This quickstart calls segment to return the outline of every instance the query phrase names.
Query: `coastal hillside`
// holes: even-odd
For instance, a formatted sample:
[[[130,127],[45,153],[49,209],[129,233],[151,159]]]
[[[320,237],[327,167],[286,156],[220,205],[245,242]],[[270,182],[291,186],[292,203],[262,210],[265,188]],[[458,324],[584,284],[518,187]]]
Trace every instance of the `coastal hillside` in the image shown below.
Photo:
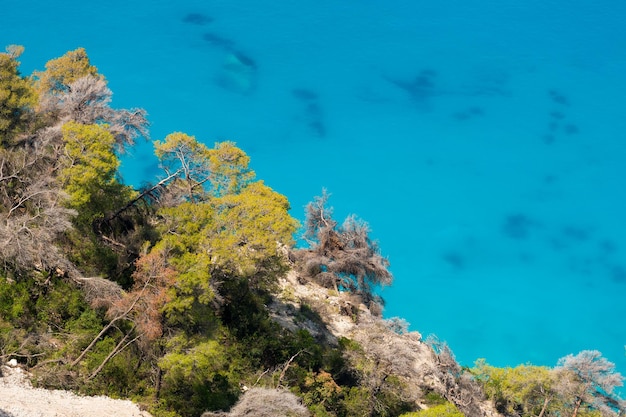
[[[526,365],[501,370],[480,359],[473,368],[460,367],[447,344],[432,337],[424,339],[401,318],[383,318],[384,303],[379,290],[393,283],[388,260],[371,234],[367,222],[355,216],[336,220],[326,189],[306,206],[303,223],[291,215],[290,200],[256,177],[249,156],[232,141],[218,142],[212,147],[184,132],[175,132],[152,142],[160,173],[138,189],[125,184],[119,175],[120,155],[148,136],[148,119],[144,109],[113,109],[107,81],[81,47],[48,62],[43,70],[24,77],[18,70],[22,47],[10,46],[0,56],[0,364],[8,363],[0,388],[9,402],[0,402],[0,411],[10,415],[96,415],[179,417],[228,415],[350,417],[505,416],[554,416],[595,417],[620,415],[625,406],[617,391],[624,379],[597,350],[564,356],[555,368]],[[419,297],[438,297],[447,302],[442,294],[423,294]]]
[[[481,416],[499,416],[490,402],[485,400],[480,387],[467,380],[463,382],[452,377],[447,372],[460,372],[460,368],[448,354],[437,354],[428,343],[424,342],[418,332],[406,332],[405,324],[398,320],[384,320],[371,314],[363,304],[355,305],[355,298],[337,294],[314,283],[303,284],[297,272],[293,270],[279,280],[280,292],[268,307],[271,316],[277,323],[293,332],[302,331],[310,332],[320,343],[336,346],[340,340],[352,340],[355,345],[359,344],[364,349],[350,354],[352,359],[368,363],[364,378],[378,390],[394,390],[400,387],[405,401],[414,403],[416,407],[427,409],[435,392],[459,402],[466,411],[466,415]],[[28,378],[34,377],[16,364],[4,366],[0,384],[0,408],[6,417],[57,416],[92,416],[147,417],[151,415],[129,401],[115,400],[106,397],[80,396],[64,391],[33,388]],[[300,410],[302,416],[314,415],[302,404],[302,400],[290,392],[279,380],[274,388],[242,387],[242,398],[237,407],[247,407],[252,414],[240,414],[236,406],[229,415],[283,415]],[[280,368],[280,374],[284,375],[291,364],[298,365],[289,361]],[[391,383],[385,381],[390,375],[398,379]],[[207,412],[203,416],[220,415],[224,414]],[[272,409],[271,398],[275,398],[276,408]],[[254,400],[257,395],[262,401]],[[252,399],[245,400],[252,394]]]

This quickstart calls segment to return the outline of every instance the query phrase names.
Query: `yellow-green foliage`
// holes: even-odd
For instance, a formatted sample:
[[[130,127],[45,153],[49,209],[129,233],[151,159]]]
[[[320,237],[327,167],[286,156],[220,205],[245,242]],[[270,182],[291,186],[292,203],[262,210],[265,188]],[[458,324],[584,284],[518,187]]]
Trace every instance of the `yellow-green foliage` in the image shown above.
[[[318,373],[308,375],[305,379],[304,388],[306,390],[302,396],[304,404],[310,407],[314,407],[317,405],[323,405],[330,409],[334,410],[337,409],[342,393],[342,389],[334,380],[331,374],[322,370]],[[324,414],[324,407],[319,407],[318,414]]]
[[[158,229],[162,233],[163,239],[171,247],[178,251],[198,251],[203,240],[205,232],[213,228],[215,223],[215,215],[213,207],[209,204],[203,203],[184,202],[174,207],[164,208],[159,211],[162,221]]]
[[[184,416],[191,416],[198,415],[207,410],[227,409],[234,403],[237,397],[239,379],[230,367],[232,363],[226,354],[227,350],[216,341],[212,340],[197,342],[192,346],[181,345],[173,349],[159,361],[159,367],[164,371],[163,384],[161,398],[168,406],[178,410]]]
[[[213,149],[210,150],[209,156],[211,176],[211,194],[215,196],[220,196],[238,193],[245,186],[254,179],[255,173],[248,168],[250,160],[247,154],[232,142],[226,141],[227,142],[216,143]]]
[[[553,388],[556,382],[555,375],[550,368],[530,365],[520,365],[514,368],[499,368],[488,365],[484,360],[478,360],[473,371],[477,379],[482,385],[487,396],[494,401],[499,410],[510,412],[519,411],[522,407],[524,416],[539,414],[544,405],[546,398],[551,399]]]
[[[104,213],[118,207],[124,201],[129,200],[132,194],[131,189],[120,184],[116,178],[119,161],[113,150],[115,144],[115,140],[112,134],[108,132],[105,126],[97,125],[84,125],[74,122],[68,122],[62,126],[63,139],[65,144],[65,167],[61,172],[59,177],[64,186],[64,190],[69,194],[69,206],[79,211],[81,217],[88,220],[94,215]]]
[[[201,246],[207,231],[213,227],[214,221],[214,214],[213,209],[209,204],[185,202],[177,206],[163,209],[159,212],[162,222],[159,226],[162,238],[151,251],[165,251],[168,255],[168,261],[177,272],[176,287],[171,289],[174,293],[172,301],[165,306],[165,311],[170,317],[174,317],[191,309],[196,302],[207,304],[213,299],[214,293],[210,284],[211,276],[211,259],[208,253]]]
[[[210,156],[208,147],[196,140],[195,137],[179,132],[169,134],[163,141],[154,141],[155,154],[160,161],[162,166],[168,171],[173,172],[180,168],[185,169],[201,168],[203,171],[208,173],[209,158]]]
[[[287,199],[259,181],[248,185],[240,189],[239,185],[252,175],[247,166],[249,158],[231,143],[224,145],[217,144],[215,149],[210,151],[192,137],[179,133],[168,135],[165,142],[155,142],[156,152],[168,171],[187,170],[195,175],[201,175],[193,182],[198,184],[213,175],[213,167],[226,186],[220,189],[234,191],[219,197],[214,196],[205,201],[188,200],[175,206],[160,210],[161,222],[159,229],[162,239],[156,246],[166,248],[171,255],[170,262],[179,274],[176,287],[177,297],[165,308],[180,312],[191,307],[194,301],[206,303],[214,296],[209,284],[212,271],[219,270],[230,275],[250,276],[260,271],[268,272],[281,262],[278,250],[278,243],[289,246],[293,244],[293,236],[299,223],[288,214],[289,204]],[[193,183],[189,190],[192,195]],[[211,157],[214,161],[208,164]]]
[[[575,396],[567,390],[562,382],[567,376],[557,369],[542,366],[522,365],[515,367],[498,368],[487,364],[484,359],[479,359],[472,371],[476,379],[482,386],[487,397],[493,401],[496,407],[500,412],[528,417],[539,415],[547,416],[558,416],[571,413],[574,408]],[[579,417],[589,417],[600,416],[599,412],[585,405],[577,411]]]
[[[159,361],[159,366],[167,372],[167,378],[196,378],[203,379],[202,373],[207,373],[219,372],[228,368],[228,361],[224,354],[224,348],[216,341],[210,340],[196,344],[193,348],[172,352],[166,355]]]
[[[170,186],[179,186],[183,191],[189,201],[194,201],[196,197],[203,195],[203,184],[208,180],[210,173],[210,156],[209,149],[203,144],[199,142],[192,136],[180,132],[176,132],[168,135],[163,141],[154,141],[155,154],[159,160],[161,166],[165,171],[167,175],[172,175],[177,179]]]
[[[167,175],[173,175],[176,179],[173,185],[178,185],[190,201],[205,197],[206,193],[214,197],[238,193],[254,179],[254,172],[248,167],[250,159],[247,154],[232,142],[226,142],[216,143],[214,148],[210,149],[193,137],[183,133],[176,132],[167,136],[163,141],[154,141],[155,153]]]
[[[21,54],[24,48],[16,46],[9,46],[6,53],[0,53],[0,145],[7,143],[15,134],[24,130],[27,117],[32,107],[36,104],[37,98],[34,89],[30,80],[20,76],[18,69],[19,65],[17,59]]]
[[[262,261],[271,258],[276,258],[278,251],[278,244],[289,246],[293,245],[293,236],[298,226],[298,222],[288,214],[289,202],[285,197],[265,185],[261,180],[247,186],[238,194],[230,194],[213,200],[216,214],[215,227],[207,233],[208,238],[205,243],[208,251],[214,256],[215,262],[237,268],[243,275],[249,275],[255,272]]]
[[[407,413],[402,415],[401,417],[465,417],[457,408],[454,404],[448,402],[446,403],[431,407],[427,409],[416,412]]]
[[[346,416],[350,417],[354,417],[376,415],[373,409],[373,395],[370,389],[366,387],[354,386],[349,389],[344,398],[344,405],[346,412]]]
[[[159,229],[163,237],[156,247],[160,250],[165,247],[170,255],[169,261],[178,273],[177,284],[175,288],[176,296],[165,308],[170,313],[181,313],[191,308],[196,301],[206,305],[214,296],[213,290],[210,284],[212,273],[217,270],[224,274],[250,277],[258,272],[264,272],[264,279],[272,279],[271,271],[282,263],[278,251],[278,242],[288,245],[293,244],[293,236],[299,223],[288,214],[289,204],[285,197],[275,192],[261,182],[256,182],[243,189],[241,193],[213,199],[207,202],[186,202],[174,207],[162,209],[160,213],[162,220]]]
[[[35,72],[34,75],[37,79],[37,90],[40,95],[53,94],[65,91],[71,83],[87,75],[98,76],[97,68],[89,63],[90,61],[84,48],[80,48],[68,52],[59,58],[51,60],[46,63],[46,70],[41,72]]]

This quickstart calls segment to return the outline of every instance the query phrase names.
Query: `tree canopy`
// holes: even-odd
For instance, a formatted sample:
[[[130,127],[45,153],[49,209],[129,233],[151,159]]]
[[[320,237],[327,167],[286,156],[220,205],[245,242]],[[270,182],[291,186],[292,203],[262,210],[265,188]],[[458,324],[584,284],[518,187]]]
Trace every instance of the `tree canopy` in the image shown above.
[[[115,140],[112,134],[103,126],[95,124],[87,125],[71,121],[63,124],[62,131],[65,151],[63,157],[63,167],[59,175],[59,179],[69,196],[68,206],[78,211],[81,217],[91,216],[88,220],[93,220],[93,216],[101,216],[117,208],[132,196],[132,190],[119,182],[117,177],[120,163],[114,151]]]
[[[70,89],[70,85],[81,78],[87,76],[93,76],[104,80],[103,76],[99,75],[96,67],[92,65],[85,49],[80,48],[68,52],[61,57],[48,61],[45,66],[46,71],[36,71],[34,75],[37,81],[37,90],[42,97],[49,95],[57,95],[67,93]]]
[[[31,81],[27,78],[22,77],[19,71],[19,63],[17,60],[23,51],[23,47],[13,45],[8,47],[5,53],[0,53],[0,147],[5,146],[10,143],[15,135],[25,131],[29,120],[33,113],[33,108],[37,101],[37,96]]]
[[[484,360],[478,360],[473,372],[478,381],[483,385],[486,395],[494,401],[498,410],[508,415],[539,416],[543,417],[568,415],[573,416],[615,416],[619,411],[624,409],[623,401],[615,394],[615,388],[622,385],[623,377],[615,371],[614,365],[608,361],[597,351],[583,351],[576,355],[571,354],[561,358],[555,368],[527,365],[520,365],[514,368],[499,368],[488,365]]]

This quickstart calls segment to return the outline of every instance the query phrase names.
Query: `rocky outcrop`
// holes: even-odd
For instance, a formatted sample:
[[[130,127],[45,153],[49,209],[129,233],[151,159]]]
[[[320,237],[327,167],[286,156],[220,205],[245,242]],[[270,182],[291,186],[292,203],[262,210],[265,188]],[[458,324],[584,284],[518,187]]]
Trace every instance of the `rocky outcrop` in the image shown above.
[[[403,382],[401,396],[422,408],[426,407],[423,401],[426,392],[435,392],[453,403],[468,417],[500,417],[491,402],[486,400],[480,388],[455,360],[449,348],[444,344],[433,341],[424,341],[420,333],[407,331],[394,320],[385,320],[371,313],[366,306],[360,303],[358,298],[326,288],[302,278],[292,270],[280,283],[282,291],[277,299],[268,306],[274,319],[284,327],[292,330],[303,328],[320,340],[334,345],[342,336],[355,342],[361,347],[360,358],[347,356],[350,361],[365,360],[375,365],[362,376],[364,384],[379,384],[391,374]]]

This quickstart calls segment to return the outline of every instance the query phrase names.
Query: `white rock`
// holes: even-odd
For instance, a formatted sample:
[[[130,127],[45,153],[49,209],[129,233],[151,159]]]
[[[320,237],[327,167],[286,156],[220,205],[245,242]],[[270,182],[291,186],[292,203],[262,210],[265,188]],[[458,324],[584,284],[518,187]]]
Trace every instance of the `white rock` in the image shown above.
[[[7,364],[12,367],[17,367],[18,363],[16,359],[12,359],[8,361]]]

